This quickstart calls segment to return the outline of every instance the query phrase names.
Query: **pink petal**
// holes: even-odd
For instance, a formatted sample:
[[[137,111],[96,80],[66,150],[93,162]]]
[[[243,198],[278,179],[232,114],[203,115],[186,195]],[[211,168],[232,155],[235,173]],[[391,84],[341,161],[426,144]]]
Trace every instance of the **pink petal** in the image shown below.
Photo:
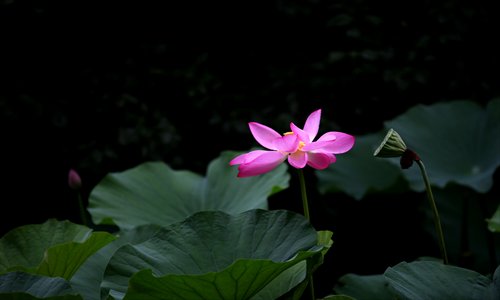
[[[293,133],[295,133],[298,137],[299,135],[300,140],[306,143],[310,143],[311,140],[308,133],[304,131],[298,127],[293,123],[292,124],[291,122],[290,127]]]
[[[247,163],[241,164],[238,168],[239,172],[237,177],[247,177],[259,175],[269,172],[275,168],[286,159],[287,155],[277,151],[265,151],[267,152],[259,156],[253,160]]]
[[[277,150],[274,146],[274,140],[281,137],[281,135],[273,129],[259,123],[254,122],[250,122],[249,125],[252,134],[258,143],[262,145],[262,146],[271,150]]]
[[[274,144],[276,149],[280,151],[285,152],[292,153],[296,151],[298,147],[300,141],[297,135],[293,134],[294,135],[286,135],[277,139],[274,140]]]
[[[316,169],[321,170],[327,168],[331,163],[335,162],[335,156],[330,154],[331,155],[324,153],[308,153],[308,160],[307,164],[312,167]]]
[[[309,141],[313,141],[316,136],[318,132],[321,116],[321,109],[319,109],[310,114],[305,123],[304,128],[303,130],[308,133],[309,137]]]
[[[323,150],[325,148],[331,147],[331,144],[335,142],[334,140],[330,141],[324,140],[326,141],[321,141],[313,142],[302,147],[302,151]],[[329,152],[328,150],[327,152]]]
[[[260,150],[256,150],[248,153],[242,154],[232,159],[229,164],[232,166],[251,162],[252,161],[259,156],[270,151]]]
[[[354,136],[340,132],[327,132],[319,138],[317,142],[328,140],[332,140],[335,136],[335,140],[334,142],[324,146],[321,149],[327,152],[338,154],[344,153],[348,151],[353,147],[355,140]]]
[[[330,153],[322,153],[325,154],[330,158],[330,164],[337,162],[335,161],[337,160],[335,155]]]
[[[296,151],[288,156],[288,161],[290,164],[292,166],[299,169],[305,167],[307,163],[308,159],[308,155],[306,152],[300,151]]]
[[[331,132],[328,132],[324,134],[319,138],[318,139],[317,141],[334,140],[338,139],[337,138],[336,133],[338,132],[334,132],[330,131]]]

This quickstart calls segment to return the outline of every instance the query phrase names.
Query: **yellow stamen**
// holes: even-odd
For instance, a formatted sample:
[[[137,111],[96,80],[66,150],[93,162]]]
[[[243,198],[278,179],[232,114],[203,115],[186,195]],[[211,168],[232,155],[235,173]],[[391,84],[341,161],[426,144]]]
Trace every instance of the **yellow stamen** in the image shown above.
[[[301,141],[299,141],[298,148],[298,150],[303,150],[301,149],[305,146],[305,142]],[[286,136],[288,135],[292,135],[295,133],[293,132],[286,132],[282,135]]]

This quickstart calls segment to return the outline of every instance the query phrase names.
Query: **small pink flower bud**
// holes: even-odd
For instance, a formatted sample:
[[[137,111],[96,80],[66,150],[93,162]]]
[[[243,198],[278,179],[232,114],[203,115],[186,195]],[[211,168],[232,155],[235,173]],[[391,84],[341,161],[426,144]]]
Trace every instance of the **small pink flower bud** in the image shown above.
[[[81,188],[82,184],[81,179],[79,175],[74,169],[70,169],[68,176],[68,184],[71,189],[77,190]]]

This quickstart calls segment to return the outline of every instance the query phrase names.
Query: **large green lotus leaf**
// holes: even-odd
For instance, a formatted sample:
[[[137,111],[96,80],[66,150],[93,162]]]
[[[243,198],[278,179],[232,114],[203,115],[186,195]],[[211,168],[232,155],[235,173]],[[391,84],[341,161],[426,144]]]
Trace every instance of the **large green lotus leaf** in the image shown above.
[[[210,300],[225,299],[229,300],[236,299],[263,299],[261,295],[253,296],[268,285],[283,272],[297,264],[297,261],[301,262],[307,257],[307,253],[302,253],[295,259],[289,262],[276,263],[269,260],[239,260],[223,271],[217,273],[213,272],[201,275],[166,275],[162,277],[157,277],[151,274],[151,270],[144,270],[139,272],[132,277],[130,281],[130,285],[124,300],[140,300],[144,299],[153,300],[169,299],[176,300],[193,300],[197,299]],[[275,297],[264,299],[277,299]],[[265,292],[274,293],[269,290]]]
[[[336,163],[324,170],[316,171],[318,182],[318,188],[321,193],[334,192],[341,191],[349,195],[358,200],[362,199],[365,195],[371,192],[382,191],[392,188],[402,177],[401,172],[398,167],[391,163],[386,159],[374,158],[373,153],[384,137],[384,133],[376,133],[357,137],[353,149],[347,153],[339,156]]]
[[[401,299],[408,299],[417,300],[421,299],[464,300],[488,300],[490,293],[490,287],[492,280],[472,270],[461,268],[432,261],[416,261],[410,263],[402,262],[393,267],[389,267],[384,274],[387,281],[396,294]]]
[[[457,101],[433,104],[429,106],[417,105],[395,119],[384,123],[387,128],[392,128],[398,132],[408,147],[418,153],[425,165],[432,184],[442,188],[451,181],[471,188],[478,192],[485,193],[492,187],[493,181],[492,176],[500,163],[500,98],[490,102],[485,110],[474,102],[466,101]],[[424,184],[417,166],[403,172],[412,189],[419,191],[424,191]]]
[[[333,243],[332,237],[333,233],[330,231],[325,230],[323,231],[317,231],[317,237],[318,239],[317,244],[323,247],[320,253],[314,255],[286,270],[273,280],[267,286],[252,297],[252,300],[259,300],[276,299],[281,295],[282,295],[281,299],[297,300],[302,299],[302,296],[309,282],[308,276],[310,276],[319,266],[323,264],[324,256],[329,250]]]
[[[85,300],[101,300],[102,298],[101,293],[108,294],[106,290],[101,291],[101,285],[106,267],[112,256],[118,248],[128,243],[133,244],[138,244],[152,237],[158,230],[161,226],[149,224],[137,227],[130,230],[122,231],[117,234],[118,238],[113,241],[99,250],[87,259],[84,263],[71,278],[70,282],[73,288],[82,295]]]
[[[129,284],[129,279],[134,275],[128,295],[134,299],[135,295],[146,293],[162,295],[162,291],[170,291],[188,296],[201,290],[209,296],[218,289],[224,289],[224,293],[231,295],[237,294],[245,299],[254,295],[285,270],[322,250],[323,246],[317,244],[317,233],[303,216],[289,211],[277,210],[269,211],[257,209],[248,211],[237,215],[230,215],[220,211],[199,212],[181,222],[160,229],[151,239],[136,245],[126,245],[117,250],[108,265],[102,287],[111,288],[111,295],[118,299],[122,298]]]
[[[87,239],[91,231],[89,228],[66,221],[58,221],[54,219],[50,219],[42,224],[33,224],[21,226],[14,229],[9,232],[0,239],[0,273],[16,269],[29,269],[36,268],[43,259],[45,250],[53,246],[69,242],[82,242]]]
[[[489,286],[485,294],[485,299],[490,299],[492,300],[496,299],[500,299],[500,264],[496,269],[494,273],[493,272],[492,282]]]
[[[93,232],[89,238],[83,242],[71,242],[54,246],[48,249],[47,250],[41,263],[36,270],[37,274],[53,277],[60,277],[69,280],[73,275],[91,255],[115,239],[113,235],[106,232]]]
[[[336,284],[334,288],[335,293],[349,296],[359,300],[379,300],[394,299],[395,297],[389,288],[386,280],[382,274],[372,275],[360,275],[348,273],[350,274],[343,275]]]
[[[54,278],[20,272],[13,272],[0,275],[0,299],[9,300],[32,300],[36,299],[59,300],[77,300],[82,299],[71,287],[68,281],[61,278],[54,277]]]
[[[89,203],[89,210],[95,224],[110,224],[114,223],[121,228],[130,228],[144,224],[168,225],[182,220],[196,212],[210,210],[218,210],[230,213],[238,213],[256,208],[267,208],[267,196],[288,187],[289,176],[285,163],[269,173],[258,176],[247,178],[237,178],[237,168],[229,166],[229,161],[239,153],[233,152],[224,152],[221,156],[210,163],[208,167],[207,176],[203,177],[190,171],[175,171],[162,162],[147,162],[125,172],[108,174],[91,192]]]
[[[307,271],[307,261],[303,260],[285,270],[280,274],[276,277],[261,290],[250,299],[255,300],[261,300],[276,299],[285,294],[291,291],[302,283],[306,281]],[[302,294],[303,290],[298,292],[298,293]]]

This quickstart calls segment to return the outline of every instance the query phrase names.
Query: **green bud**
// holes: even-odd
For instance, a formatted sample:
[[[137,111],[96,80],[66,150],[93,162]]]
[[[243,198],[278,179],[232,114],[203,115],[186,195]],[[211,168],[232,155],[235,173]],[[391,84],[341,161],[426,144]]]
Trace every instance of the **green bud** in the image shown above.
[[[400,157],[404,154],[407,149],[406,145],[400,136],[396,131],[391,128],[386,135],[383,141],[375,151],[373,155],[377,157]]]

